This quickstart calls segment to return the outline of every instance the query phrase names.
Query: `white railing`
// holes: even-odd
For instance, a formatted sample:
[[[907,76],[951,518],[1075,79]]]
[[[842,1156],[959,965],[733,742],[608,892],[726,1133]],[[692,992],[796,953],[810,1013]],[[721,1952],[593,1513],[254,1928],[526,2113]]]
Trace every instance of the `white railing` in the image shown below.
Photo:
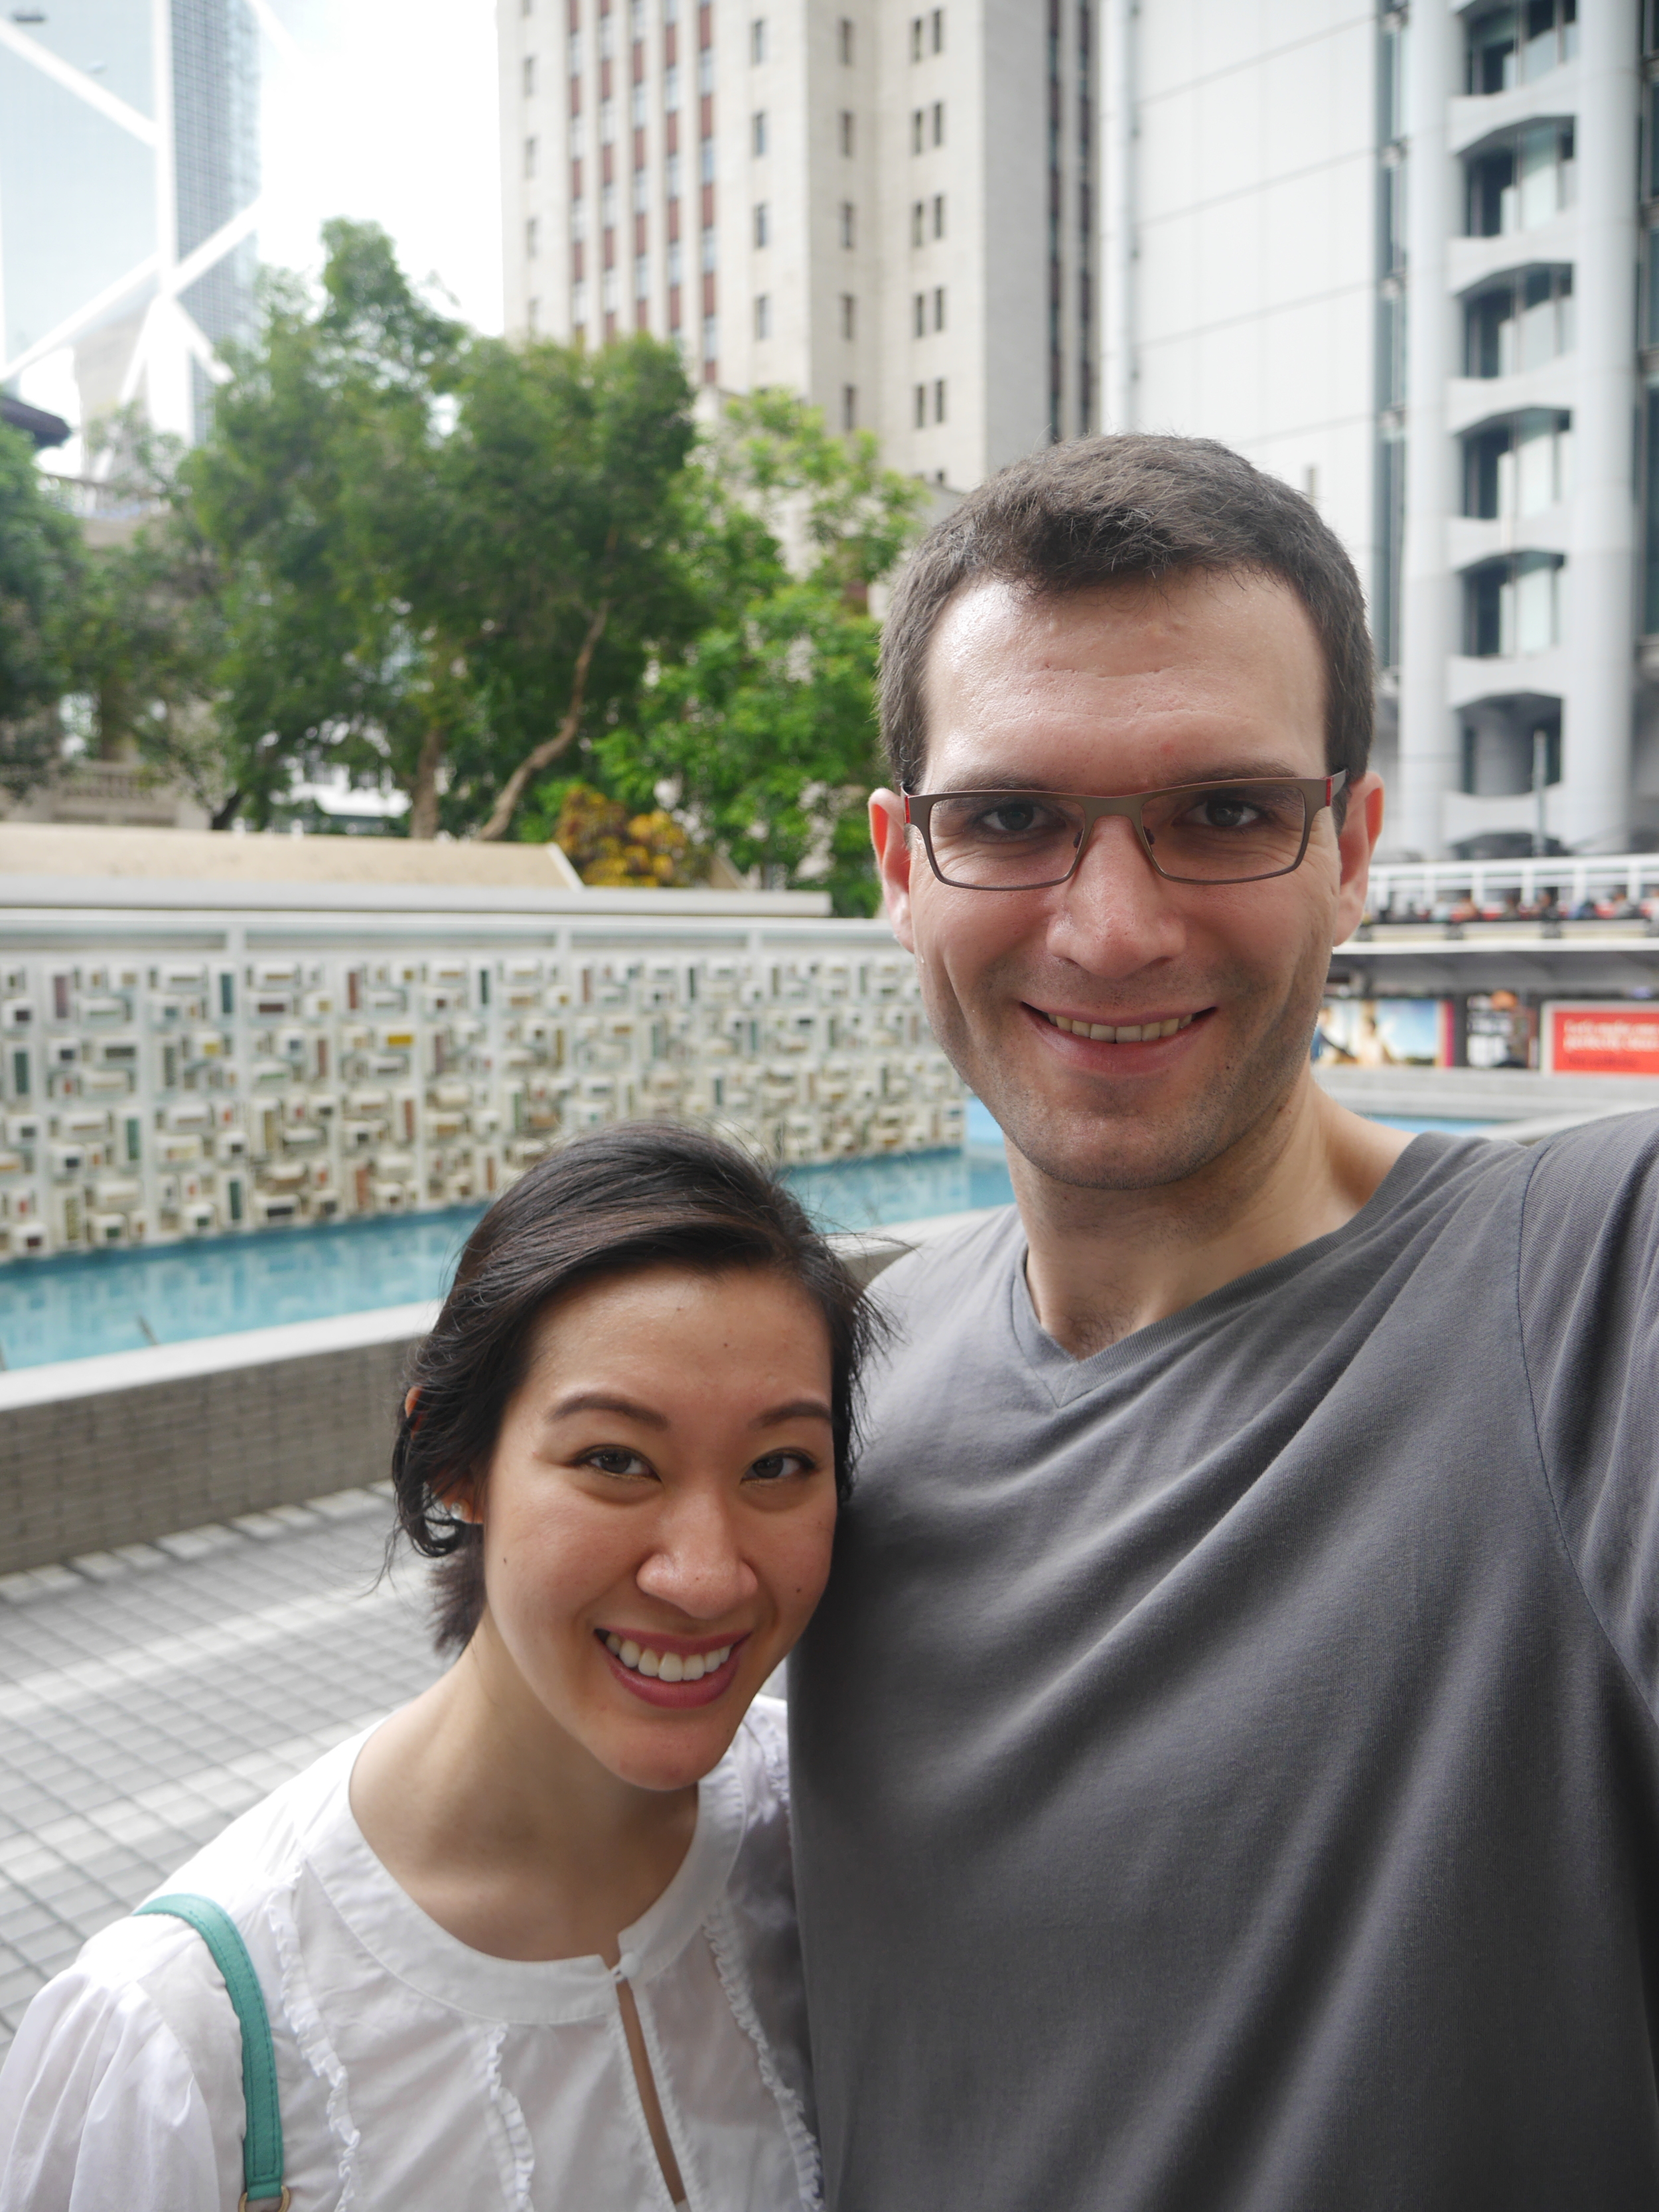
[[[1570,914],[1587,900],[1613,905],[1624,901],[1638,907],[1659,897],[1659,854],[1628,854],[1601,856],[1565,855],[1486,860],[1383,864],[1371,868],[1368,920],[1410,919],[1412,915],[1443,919],[1448,908],[1466,897],[1484,913],[1500,913],[1514,894],[1522,908],[1534,908],[1546,892],[1553,890],[1562,914]]]

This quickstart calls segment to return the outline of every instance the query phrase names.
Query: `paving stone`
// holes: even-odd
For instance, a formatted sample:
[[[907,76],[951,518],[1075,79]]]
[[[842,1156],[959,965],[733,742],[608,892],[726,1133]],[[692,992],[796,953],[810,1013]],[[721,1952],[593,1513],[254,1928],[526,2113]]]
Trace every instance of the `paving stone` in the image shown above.
[[[157,1546],[176,1560],[187,1562],[201,1559],[234,1543],[236,1540],[232,1531],[222,1524],[211,1523],[156,1538]]]
[[[0,1577],[0,1601],[12,1604],[29,1603],[80,1587],[80,1579],[64,1566],[45,1566]]]

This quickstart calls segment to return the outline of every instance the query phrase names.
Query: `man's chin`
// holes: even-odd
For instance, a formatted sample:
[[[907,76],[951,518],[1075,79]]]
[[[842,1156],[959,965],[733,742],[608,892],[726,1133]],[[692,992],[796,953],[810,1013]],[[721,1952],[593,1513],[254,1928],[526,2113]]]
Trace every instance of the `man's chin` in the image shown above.
[[[1050,1184],[1082,1190],[1133,1191],[1164,1188],[1189,1180],[1228,1151],[1238,1134],[1216,1124],[1210,1116],[1167,1118],[1143,1110],[1104,1118],[1049,1114],[1012,1105],[1004,1116],[994,1102],[987,1102],[1006,1136],[1016,1181],[1021,1163]]]

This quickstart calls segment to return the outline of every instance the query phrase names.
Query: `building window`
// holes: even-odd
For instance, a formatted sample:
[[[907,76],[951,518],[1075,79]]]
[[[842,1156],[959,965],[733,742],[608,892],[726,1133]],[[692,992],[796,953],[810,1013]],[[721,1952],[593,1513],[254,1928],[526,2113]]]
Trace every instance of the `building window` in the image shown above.
[[[617,219],[617,186],[614,181],[602,185],[600,194],[600,218],[602,227],[608,229],[614,226]]]
[[[568,39],[568,71],[573,76],[580,75],[582,64],[582,39],[580,30],[571,30]]]
[[[942,331],[945,327],[945,291],[944,286],[935,288],[933,297],[933,327],[935,331]]]
[[[913,335],[919,338],[926,334],[926,295],[918,291],[913,297]]]
[[[945,198],[943,193],[934,195],[932,204],[932,227],[933,235],[935,240],[943,239],[945,234]]]
[[[677,287],[682,283],[683,267],[682,247],[679,240],[670,241],[666,250],[667,281],[671,286]]]
[[[760,65],[766,60],[767,53],[766,33],[767,27],[765,20],[757,18],[752,21],[750,28],[750,55],[751,64]]]
[[[945,106],[943,101],[934,101],[931,110],[931,143],[936,148],[943,145],[945,142]]]
[[[762,294],[756,296],[754,301],[754,336],[758,342],[769,339],[771,335],[771,314],[769,295]]]
[[[910,120],[910,146],[913,155],[923,152],[925,143],[925,111],[919,107],[912,111]]]
[[[712,225],[703,228],[701,234],[700,266],[704,274],[713,273],[717,266],[717,232]]]
[[[712,95],[715,88],[714,55],[712,48],[704,48],[699,55],[699,91],[703,95]]]
[[[601,145],[607,146],[614,143],[616,131],[616,104],[613,98],[601,100],[599,110],[599,136]]]
[[[914,404],[914,426],[918,429],[925,428],[927,421],[927,391],[925,384],[918,383],[914,387],[913,399]]]
[[[702,351],[705,369],[706,380],[713,380],[708,374],[713,368],[718,358],[718,318],[711,313],[703,317]]]
[[[608,267],[603,273],[601,282],[601,306],[607,314],[615,313],[619,306],[620,291],[617,270]]]
[[[946,418],[946,383],[945,378],[935,380],[933,389],[933,421],[937,423],[943,423]]]
[[[844,432],[852,432],[857,427],[857,387],[849,384],[842,386],[842,427]]]
[[[630,0],[630,36],[635,42],[643,40],[647,26],[647,11],[645,0]]]
[[[841,335],[844,340],[852,341],[856,336],[856,301],[854,295],[843,293],[840,297],[840,316]]]
[[[843,157],[851,158],[854,151],[854,121],[852,111],[842,110],[839,114],[838,129],[840,152]]]
[[[666,113],[677,113],[680,106],[680,85],[679,70],[677,64],[672,64],[665,70],[663,84],[664,107]]]
[[[930,17],[932,52],[937,54],[944,51],[945,37],[945,11],[942,6],[932,9]]]
[[[570,203],[570,235],[573,240],[579,241],[585,240],[586,234],[586,204],[584,198],[575,198]]]
[[[844,201],[839,204],[839,234],[841,245],[844,249],[852,250],[855,245],[856,215],[854,204]]]
[[[1467,161],[1467,230],[1469,236],[1494,236],[1522,231],[1548,221],[1573,204],[1576,195],[1575,133],[1572,121],[1553,120],[1523,125],[1504,134]]]
[[[526,323],[527,332],[533,337],[538,332],[539,322],[539,300],[532,296],[527,300]]]
[[[532,136],[524,141],[523,173],[526,179],[533,179],[537,173],[537,139]]]
[[[1494,378],[1534,368],[1571,350],[1574,343],[1573,271],[1571,264],[1546,264],[1511,273],[1469,296],[1465,304],[1465,373],[1472,378]]]
[[[753,208],[753,244],[757,249],[766,248],[769,243],[769,210],[767,203],[758,203]]]
[[[1466,88],[1470,94],[1490,94],[1533,81],[1577,56],[1578,49],[1577,0],[1523,0],[1523,4],[1483,8],[1471,12],[1468,21]]]
[[[920,15],[910,20],[910,58],[912,62],[918,62],[922,58],[924,51],[924,19]]]
[[[926,238],[926,207],[924,202],[919,200],[913,204],[911,227],[911,243],[913,247],[920,247],[924,245]]]
[[[641,252],[635,257],[634,278],[634,291],[636,301],[643,301],[648,298],[650,290],[648,254]]]
[[[533,97],[535,91],[535,71],[536,58],[532,55],[524,57],[522,64],[522,91],[525,97]]]
[[[607,8],[602,8],[599,24],[599,49],[602,59],[614,59],[615,42],[614,21]]]
[[[854,59],[854,27],[851,18],[841,17],[837,24],[837,46],[839,61],[843,65],[851,66]]]
[[[677,150],[665,157],[664,167],[665,198],[671,202],[677,202],[681,195],[681,175],[680,157]]]
[[[526,219],[525,228],[525,251],[527,258],[536,258],[538,250],[538,218],[533,216]]]
[[[647,88],[643,82],[637,82],[632,87],[630,97],[630,117],[632,126],[635,131],[644,130],[647,120]]]
[[[1528,551],[1482,564],[1465,574],[1466,653],[1474,658],[1508,658],[1549,650],[1560,642],[1560,555]]]
[[[587,321],[587,288],[585,281],[579,281],[571,287],[571,311],[573,325],[580,330]]]
[[[701,181],[707,186],[715,182],[715,143],[713,137],[702,139],[701,143],[699,165]]]
[[[751,155],[756,157],[766,156],[769,140],[767,112],[763,110],[755,112],[751,117]]]
[[[1463,514],[1473,519],[1494,520],[1528,517],[1549,511],[1566,499],[1571,488],[1571,415],[1557,410],[1533,409],[1466,434],[1463,441],[1465,469]]]

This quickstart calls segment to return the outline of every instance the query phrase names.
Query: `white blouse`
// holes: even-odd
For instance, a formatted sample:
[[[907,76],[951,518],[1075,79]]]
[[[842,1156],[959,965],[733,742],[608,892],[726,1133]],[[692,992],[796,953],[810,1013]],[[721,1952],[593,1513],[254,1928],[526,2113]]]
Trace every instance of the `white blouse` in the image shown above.
[[[821,2202],[790,1869],[783,1706],[762,1698],[700,1793],[695,1837],[682,1867],[654,1906],[619,1936],[623,1960],[614,1974],[597,1956],[544,1963],[503,1960],[467,1948],[424,1914],[371,1852],[349,1808],[348,1778],[366,1734],[337,1747],[238,1820],[156,1892],[198,1891],[225,1907],[247,1943],[271,2017],[288,2179],[295,2212],[395,2207],[401,2212],[552,2211],[672,2212],[625,2043],[617,1978],[629,1979],[690,2212],[814,2212]],[[0,2078],[0,2212],[222,2212],[240,2197],[243,2115],[240,2037],[228,1997],[200,1937],[176,1919],[125,1918],[97,1936],[32,2002]]]

